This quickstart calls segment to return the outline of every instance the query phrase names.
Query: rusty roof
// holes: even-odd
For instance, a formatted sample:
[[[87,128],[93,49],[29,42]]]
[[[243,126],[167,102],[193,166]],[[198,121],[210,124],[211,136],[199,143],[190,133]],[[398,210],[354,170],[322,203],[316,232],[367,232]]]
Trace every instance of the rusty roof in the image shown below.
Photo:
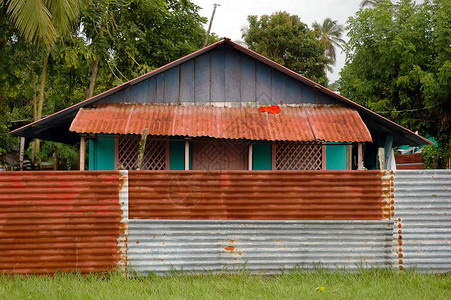
[[[295,107],[281,107],[281,114],[269,114],[252,107],[232,108],[209,106],[182,106],[127,104],[106,104],[91,108],[81,108],[71,125],[70,130],[78,133],[135,134],[141,134],[144,128],[148,129],[148,135],[172,136],[205,137],[233,139],[303,141],[354,142],[365,142],[372,141],[370,133],[356,110],[338,105],[322,105]]]

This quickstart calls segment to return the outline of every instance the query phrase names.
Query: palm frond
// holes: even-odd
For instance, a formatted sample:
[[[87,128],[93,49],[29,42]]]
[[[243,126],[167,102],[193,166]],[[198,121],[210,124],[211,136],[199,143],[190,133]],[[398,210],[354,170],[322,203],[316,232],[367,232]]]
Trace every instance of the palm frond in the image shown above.
[[[45,4],[42,0],[12,0],[3,2],[7,5],[6,9],[8,16],[13,24],[28,41],[35,41],[40,37],[46,46],[50,46],[55,41],[56,31],[52,21],[52,15]]]
[[[58,32],[58,34],[63,35],[70,30],[74,20],[78,17],[81,7],[88,1],[84,0],[45,0],[47,6],[52,15],[53,19],[53,23]]]
[[[341,37],[344,31],[344,26],[337,23],[339,22],[330,18],[326,18],[321,24],[315,21],[312,26],[314,30],[319,33],[319,39],[323,40],[326,44],[328,48],[327,47],[326,53],[330,60],[332,64],[335,64],[336,59],[336,55],[335,46],[343,50],[342,46],[345,42]]]

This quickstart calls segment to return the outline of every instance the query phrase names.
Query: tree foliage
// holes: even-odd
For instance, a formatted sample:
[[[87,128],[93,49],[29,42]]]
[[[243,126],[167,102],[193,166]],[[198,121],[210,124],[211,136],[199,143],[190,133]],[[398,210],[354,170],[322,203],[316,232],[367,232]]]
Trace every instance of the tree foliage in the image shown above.
[[[9,4],[26,0],[0,1],[2,10],[0,14],[0,161],[2,153],[17,146],[17,139],[5,134],[9,130],[34,120],[33,99],[37,98],[42,77],[44,56],[48,55],[48,67],[45,88],[45,100],[42,111],[43,116],[53,113],[82,100],[91,92],[97,94],[196,50],[201,47],[205,37],[203,26],[207,20],[198,14],[200,8],[188,0],[91,0],[70,28],[74,30],[58,31],[58,24],[53,24],[58,33],[52,42],[39,43],[43,46],[49,44],[52,51],[42,51],[30,43],[41,32],[36,29],[32,35],[27,36],[6,13]],[[46,152],[39,156],[46,158],[55,156],[48,153],[52,149],[58,149],[59,155],[68,156],[69,151],[58,143],[45,143],[42,148]],[[57,3],[82,2],[81,0],[39,0],[35,3]],[[60,12],[67,15],[67,9],[63,5]],[[39,20],[32,19],[31,23]]]
[[[243,37],[245,42],[251,50],[255,51],[284,66],[319,83],[327,86],[326,67],[330,61],[326,55],[327,43],[323,40],[319,38],[319,33],[312,30],[295,15],[291,15],[286,12],[278,12],[271,15],[263,15],[260,17],[254,15],[248,16],[249,27],[243,30]]]
[[[0,0],[0,14],[9,19],[11,23],[20,33],[25,39],[33,42],[42,41],[48,48],[55,42],[58,35],[63,36],[68,31],[72,24],[77,18],[80,11],[88,0]]]
[[[348,20],[349,42],[346,46],[347,62],[340,74],[339,86],[341,94],[370,108],[423,135],[430,135],[438,141],[440,146],[446,148],[450,146],[451,129],[450,125],[451,111],[451,2],[443,0],[428,0],[420,5],[411,0],[402,0],[395,6],[389,1],[378,1],[373,8],[362,9]]]
[[[313,28],[317,33],[322,41],[327,45],[326,54],[330,60],[331,64],[335,64],[336,60],[336,52],[335,47],[340,48],[338,49],[343,49],[342,45],[346,42],[341,38],[344,31],[344,26],[339,24],[338,25],[338,21],[330,19],[331,18],[326,18],[321,24],[317,22],[313,22]],[[331,72],[331,68],[327,68],[330,70]]]

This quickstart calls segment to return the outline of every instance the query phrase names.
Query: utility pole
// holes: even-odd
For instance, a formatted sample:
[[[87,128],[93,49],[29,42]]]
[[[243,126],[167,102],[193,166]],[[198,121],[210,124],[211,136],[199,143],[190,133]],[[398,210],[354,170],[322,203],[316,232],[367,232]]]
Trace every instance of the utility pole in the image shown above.
[[[212,24],[216,9],[217,6],[220,6],[220,4],[214,4],[214,7],[212,15],[210,21],[208,29],[206,36],[206,37],[203,47],[206,47],[208,42],[208,40],[210,33]]]

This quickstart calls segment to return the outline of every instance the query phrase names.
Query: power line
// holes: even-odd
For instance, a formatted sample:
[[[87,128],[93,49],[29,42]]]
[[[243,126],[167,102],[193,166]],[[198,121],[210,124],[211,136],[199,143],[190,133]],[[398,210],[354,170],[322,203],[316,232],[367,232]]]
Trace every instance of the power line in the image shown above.
[[[40,118],[36,117],[26,118],[28,119],[15,120],[7,121],[6,123],[24,122],[27,121],[35,121],[41,118],[43,118],[48,116],[50,115],[46,115],[42,116]]]
[[[425,110],[432,108],[434,108],[438,105],[444,103],[442,102],[432,106],[430,106],[422,108],[416,109],[400,110],[384,111],[374,111],[377,113],[390,113],[407,112],[411,112]]]

